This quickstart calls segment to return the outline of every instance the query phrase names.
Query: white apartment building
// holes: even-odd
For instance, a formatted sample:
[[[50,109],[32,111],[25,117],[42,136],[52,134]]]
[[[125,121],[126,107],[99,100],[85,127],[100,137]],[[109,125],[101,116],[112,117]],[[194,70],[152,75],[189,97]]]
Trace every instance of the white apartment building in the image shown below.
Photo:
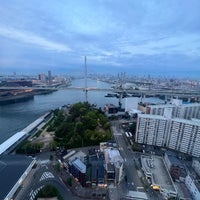
[[[180,152],[188,154],[196,157],[200,157],[200,120],[189,120],[176,118],[172,119],[157,115],[138,114],[138,117],[135,137],[135,141],[138,143],[151,145],[167,147],[171,149],[180,151]]]
[[[176,118],[169,120],[171,121],[168,135],[168,139],[166,145],[168,147],[172,149],[177,150],[183,153],[189,154],[193,156],[198,157],[200,156],[200,124],[198,121],[192,120],[188,120],[177,118]]]
[[[190,175],[187,175],[185,181],[186,186],[190,192],[194,200],[199,200],[200,198],[200,193],[198,189],[195,184]]]
[[[156,115],[138,114],[138,118],[136,130],[136,142],[151,145],[160,146],[164,146],[166,139],[168,131],[168,119],[162,116]]]
[[[200,119],[200,104],[198,103],[193,103],[189,104],[169,104],[153,105],[149,105],[148,108],[150,109],[145,109],[149,112],[147,114],[157,115],[161,115],[164,116],[166,112],[166,110],[170,110],[171,114],[167,116],[170,117],[175,117],[179,118],[188,119],[195,118]],[[169,114],[169,111],[168,112]]]
[[[200,104],[198,103],[192,103],[190,104],[183,104],[181,107],[180,114],[181,115],[176,117],[187,119],[196,118],[196,119],[200,119]]]

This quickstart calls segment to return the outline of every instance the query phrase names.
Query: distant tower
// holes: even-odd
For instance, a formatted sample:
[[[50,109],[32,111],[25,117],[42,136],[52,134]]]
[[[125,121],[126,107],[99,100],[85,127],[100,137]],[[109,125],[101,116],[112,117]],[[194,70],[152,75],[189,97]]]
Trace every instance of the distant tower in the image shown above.
[[[85,70],[84,74],[85,80],[85,102],[88,102],[87,95],[88,90],[87,87],[87,65],[86,61],[87,63],[86,57],[85,55]]]
[[[51,71],[49,69],[48,74],[48,84],[51,85],[52,81]]]
[[[46,77],[44,73],[42,73],[38,75],[38,79],[42,82],[45,83],[46,81]]]

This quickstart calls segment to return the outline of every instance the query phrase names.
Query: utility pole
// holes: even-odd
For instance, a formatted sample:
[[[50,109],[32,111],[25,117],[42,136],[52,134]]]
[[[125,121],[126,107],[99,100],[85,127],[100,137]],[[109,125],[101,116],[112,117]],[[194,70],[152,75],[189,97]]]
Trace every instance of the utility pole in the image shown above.
[[[85,74],[84,72],[85,80],[85,102],[88,102],[87,93],[88,92],[87,85],[87,65],[86,60],[87,62],[86,57],[85,55]]]

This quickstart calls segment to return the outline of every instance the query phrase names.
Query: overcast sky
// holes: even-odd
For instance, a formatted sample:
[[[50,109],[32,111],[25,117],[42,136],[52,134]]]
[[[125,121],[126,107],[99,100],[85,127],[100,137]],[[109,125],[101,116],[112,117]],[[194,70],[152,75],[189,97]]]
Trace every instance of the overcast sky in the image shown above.
[[[200,77],[200,0],[14,0],[10,1],[0,0],[0,74],[15,71],[19,73],[23,72],[38,73],[50,70],[55,73],[61,72],[66,73],[77,71],[83,71],[84,61],[84,56],[87,56],[88,71],[92,73],[99,72],[112,73],[123,72],[135,74],[158,74],[178,76],[186,75]]]

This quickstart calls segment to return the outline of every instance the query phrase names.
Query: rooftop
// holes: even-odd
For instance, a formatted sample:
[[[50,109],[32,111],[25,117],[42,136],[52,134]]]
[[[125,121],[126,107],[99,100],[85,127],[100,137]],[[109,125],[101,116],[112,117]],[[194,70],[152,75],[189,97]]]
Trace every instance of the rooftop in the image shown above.
[[[102,151],[107,148],[117,148],[117,145],[115,141],[109,141],[107,142],[101,142],[100,145],[100,150]]]
[[[77,159],[73,161],[72,164],[73,165],[82,173],[86,173],[86,165],[82,162],[80,161],[82,160]]]
[[[105,104],[104,107],[112,108],[116,108],[118,107],[112,104]]]
[[[92,169],[92,179],[103,178],[104,178],[104,166],[102,161],[95,161],[91,163]]]
[[[79,159],[83,162],[84,162],[86,155],[84,152],[80,151],[77,152],[71,155],[71,158],[70,156],[68,157],[69,163],[70,163],[75,160],[78,159]]]
[[[21,131],[23,131],[27,133],[28,133],[33,130],[33,129],[39,125],[44,121],[44,117],[45,115],[37,119],[25,128]]]
[[[114,163],[119,162],[123,163],[123,159],[120,154],[119,150],[115,149],[104,149],[105,160],[107,164],[109,162],[116,164]]]
[[[141,158],[142,166],[143,170],[151,173],[152,177],[151,177],[153,186],[154,185],[157,185],[163,189],[167,190],[168,192],[172,192],[176,193],[176,190],[173,182],[168,171],[167,171],[166,167],[162,158],[157,156],[146,156],[142,155]]]
[[[68,153],[64,155],[63,155],[62,159],[63,157],[63,160],[67,160],[70,156],[74,155],[76,152],[77,151],[73,150]]]
[[[0,184],[0,199],[4,199],[14,186],[26,170],[29,166],[32,163],[33,159],[29,157],[21,155],[1,155],[0,158],[0,175],[1,179]]]
[[[1,154],[3,153],[13,145],[19,140],[25,136],[26,134],[27,133],[23,131],[19,131],[21,132],[18,132],[4,142],[0,145],[0,154]]]
[[[176,105],[170,104],[158,104],[156,105],[148,105],[148,107],[155,108],[163,108],[172,107],[176,107]]]

